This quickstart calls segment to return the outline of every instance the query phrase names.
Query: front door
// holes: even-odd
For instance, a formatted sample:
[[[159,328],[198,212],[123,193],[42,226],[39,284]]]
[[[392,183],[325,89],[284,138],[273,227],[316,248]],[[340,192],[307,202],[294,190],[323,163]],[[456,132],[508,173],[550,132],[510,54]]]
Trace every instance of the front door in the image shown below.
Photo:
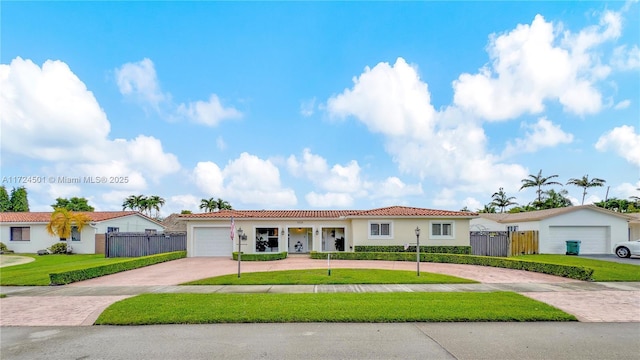
[[[288,235],[288,252],[292,254],[299,253],[310,253],[312,246],[312,228],[289,228]]]

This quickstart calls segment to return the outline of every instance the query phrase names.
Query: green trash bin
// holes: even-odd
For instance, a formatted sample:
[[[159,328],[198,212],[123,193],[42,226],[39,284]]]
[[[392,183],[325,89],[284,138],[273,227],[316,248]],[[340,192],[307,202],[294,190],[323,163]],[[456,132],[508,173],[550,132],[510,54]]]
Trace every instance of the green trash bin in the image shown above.
[[[566,243],[566,255],[579,255],[580,245],[581,241],[579,240],[567,240]]]

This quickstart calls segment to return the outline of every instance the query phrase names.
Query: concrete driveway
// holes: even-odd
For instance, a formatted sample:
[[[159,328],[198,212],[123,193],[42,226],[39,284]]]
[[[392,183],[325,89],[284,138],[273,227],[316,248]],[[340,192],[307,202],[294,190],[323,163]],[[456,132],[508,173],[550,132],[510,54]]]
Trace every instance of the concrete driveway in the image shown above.
[[[629,258],[620,258],[613,254],[601,254],[597,255],[578,255],[581,257],[597,260],[599,260],[619,263],[626,264],[636,265],[640,266],[640,256],[633,256]]]
[[[237,262],[227,258],[186,258],[59,287],[2,287],[1,292],[10,295],[0,301],[0,326],[36,326],[91,325],[102,311],[112,303],[142,292],[162,292],[173,286],[189,281],[220,275],[237,273]],[[514,291],[557,307],[576,316],[582,322],[640,322],[640,283],[591,283],[526,271],[457,264],[421,263],[421,271],[426,277],[428,272],[451,275],[475,280],[490,286],[482,291]],[[327,260],[314,260],[304,256],[293,256],[284,260],[265,262],[242,262],[241,272],[272,271],[295,269],[327,268]],[[332,268],[372,268],[398,270],[415,270],[416,264],[411,262],[334,260],[330,262]],[[459,291],[452,287],[443,287],[443,291]],[[423,291],[405,287],[402,291]]]

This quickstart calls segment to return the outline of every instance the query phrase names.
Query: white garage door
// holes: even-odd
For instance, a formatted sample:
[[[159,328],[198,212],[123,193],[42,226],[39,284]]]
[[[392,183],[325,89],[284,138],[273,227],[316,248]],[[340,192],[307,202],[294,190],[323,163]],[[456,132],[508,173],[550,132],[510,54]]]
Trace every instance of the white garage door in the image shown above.
[[[608,227],[602,226],[550,226],[549,230],[550,238],[546,244],[540,244],[540,253],[564,254],[566,251],[566,240],[580,240],[580,254],[606,254],[610,253],[609,244]]]
[[[216,227],[217,228],[209,227],[194,227],[193,247],[191,256],[230,256],[232,253],[233,243],[230,237],[230,228]]]

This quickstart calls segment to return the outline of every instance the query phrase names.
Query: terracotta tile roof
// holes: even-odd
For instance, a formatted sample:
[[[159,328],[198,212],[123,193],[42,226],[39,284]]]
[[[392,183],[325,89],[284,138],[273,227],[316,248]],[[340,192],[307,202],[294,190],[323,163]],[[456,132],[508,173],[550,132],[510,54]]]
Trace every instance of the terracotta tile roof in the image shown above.
[[[227,218],[233,217],[236,218],[267,218],[271,219],[276,218],[297,219],[301,218],[332,219],[352,217],[378,217],[382,216],[391,217],[476,217],[477,213],[456,211],[436,210],[418,208],[395,206],[369,210],[223,210],[216,212],[180,215],[181,218],[188,219],[204,219]]]
[[[0,213],[0,222],[9,222],[32,223],[48,223],[50,220],[52,212],[6,212],[4,213]],[[155,221],[141,213],[134,211],[100,211],[98,212],[80,212],[89,216],[92,221],[98,222],[117,218],[137,214],[151,221]]]
[[[628,214],[622,214],[592,205],[582,205],[580,206],[574,206],[550,209],[516,213],[498,213],[494,214],[486,213],[480,213],[479,216],[483,218],[501,223],[523,222],[544,220],[551,217],[584,209],[592,210],[607,214],[624,218],[628,220],[633,218]]]

